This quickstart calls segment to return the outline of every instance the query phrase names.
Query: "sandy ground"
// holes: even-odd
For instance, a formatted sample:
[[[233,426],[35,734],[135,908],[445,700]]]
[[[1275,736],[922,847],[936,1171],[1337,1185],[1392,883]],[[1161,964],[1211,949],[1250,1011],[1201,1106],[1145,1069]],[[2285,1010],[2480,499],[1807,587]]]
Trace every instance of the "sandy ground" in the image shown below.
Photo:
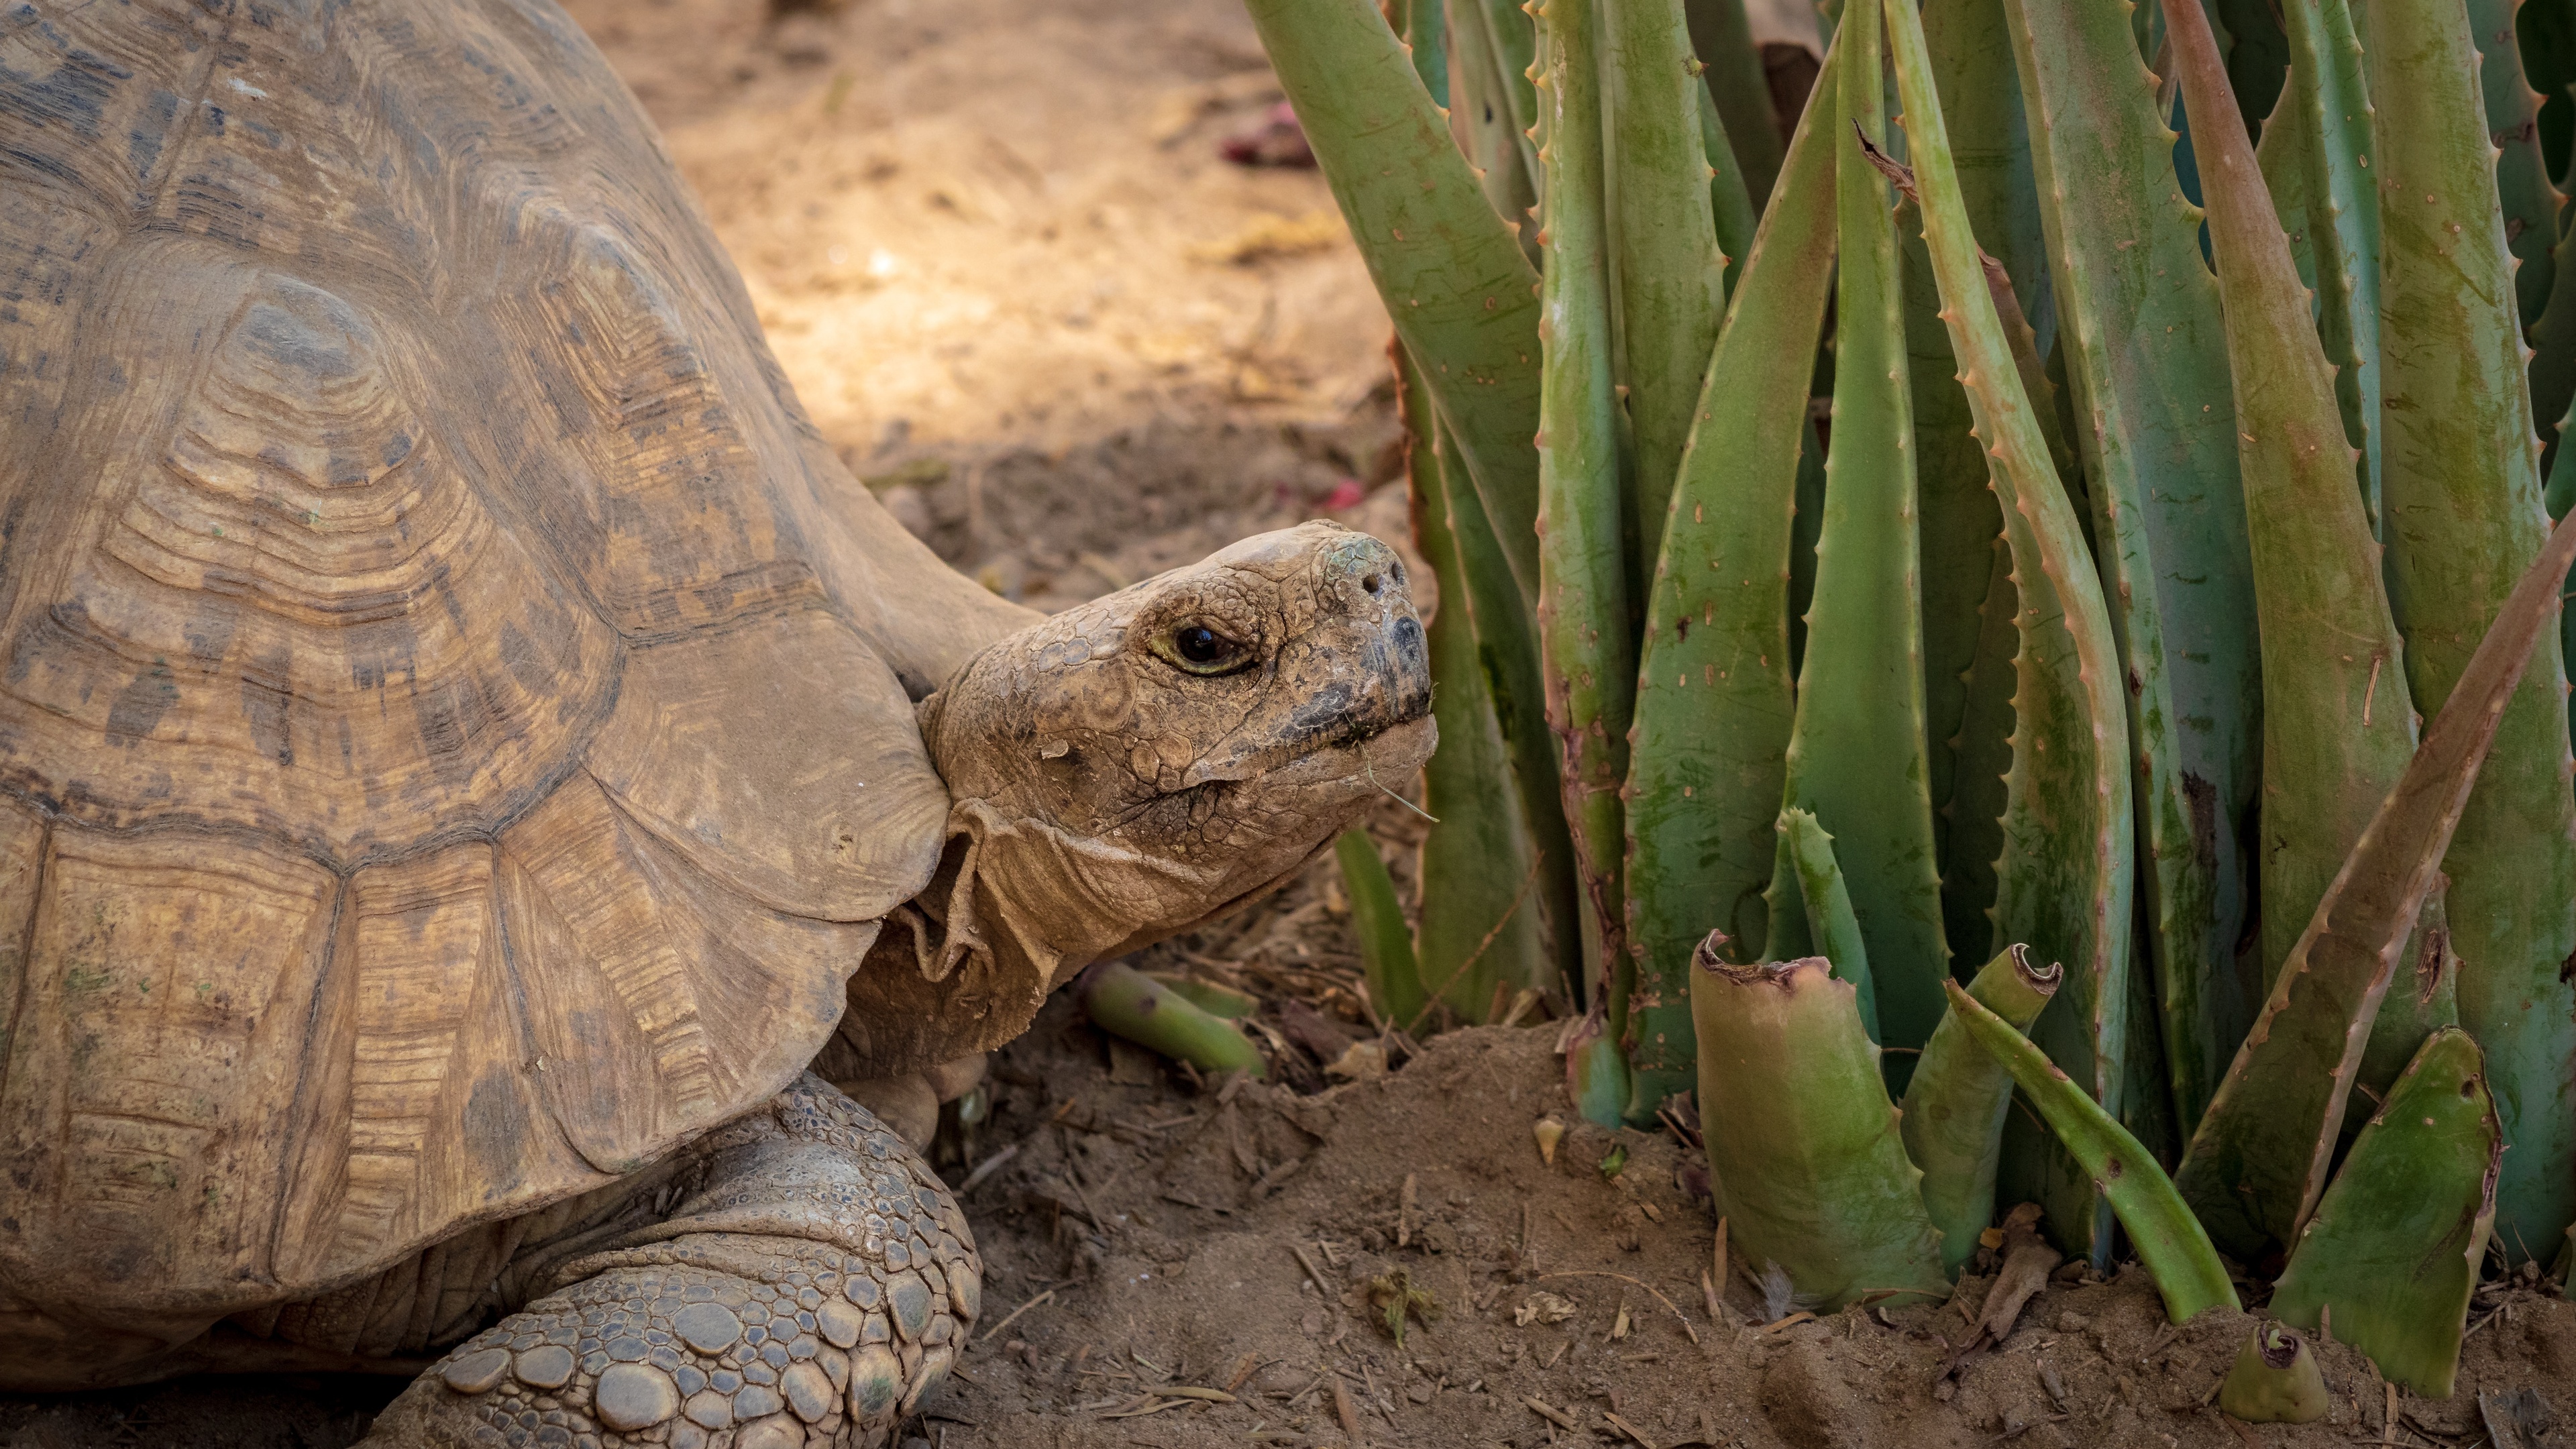
[[[1532,1124],[1567,1119],[1553,1024],[1440,1035],[1386,1076],[1325,1088],[1318,1061],[1367,1032],[1350,985],[1357,959],[1328,870],[1237,919],[1149,952],[1147,965],[1212,975],[1252,990],[1301,1051],[1282,1062],[1281,1084],[1205,1085],[1089,1029],[1061,999],[996,1063],[991,1120],[942,1146],[989,1264],[987,1327],[948,1391],[905,1429],[905,1449],[1064,1449],[1373,1443],[1461,1449],[1498,1445],[1985,1446],[2475,1445],[2488,1439],[2480,1394],[2527,1388],[2576,1408],[2576,1311],[2553,1294],[2500,1287],[2481,1294],[2459,1394],[2442,1404],[2389,1395],[2364,1359],[2329,1346],[2332,1417],[2301,1429],[2231,1427],[2206,1405],[2249,1324],[2227,1312],[2171,1328],[2139,1272],[2055,1281],[2003,1344],[1943,1375],[1967,1329],[1963,1307],[1860,1312],[1776,1324],[1739,1266],[1708,1302],[1713,1236],[1696,1153],[1671,1136],[1577,1128],[1543,1161]],[[817,419],[855,469],[958,567],[1042,608],[1090,597],[1254,531],[1320,515],[1400,529],[1399,442],[1383,382],[1385,321],[1315,172],[1228,165],[1218,143],[1257,124],[1278,95],[1237,1],[864,0],[772,19],[761,0],[578,0],[572,7],[654,114],[746,276],[778,354]],[[275,1379],[185,1382],[120,1393],[0,1401],[0,1449],[116,1445],[338,1448],[360,1437],[389,1382]],[[1404,877],[1418,826],[1390,803],[1372,822]],[[1429,1295],[1398,1342],[1382,1305],[1397,1290]],[[1972,1274],[1957,1303],[1979,1306],[1992,1279]],[[1213,1388],[1232,1402],[1159,1391]]]

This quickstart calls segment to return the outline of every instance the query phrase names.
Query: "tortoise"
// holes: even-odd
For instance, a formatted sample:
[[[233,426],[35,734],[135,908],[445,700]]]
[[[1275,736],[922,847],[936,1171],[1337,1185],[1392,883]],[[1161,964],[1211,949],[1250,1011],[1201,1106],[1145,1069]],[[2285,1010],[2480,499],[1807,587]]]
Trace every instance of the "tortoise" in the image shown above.
[[[891,1078],[1007,1041],[1068,972],[1214,917],[1290,877],[1434,744],[1424,643],[1401,563],[1383,543],[1321,522],[1261,536],[1095,602],[1043,618],[950,571],[849,477],[770,356],[745,290],[632,96],[551,0],[20,0],[0,18],[0,943],[0,1389],[71,1390],[216,1368],[418,1372],[376,1424],[382,1444],[877,1445],[953,1360],[978,1314],[982,1271],[958,1208],[913,1148],[807,1068],[828,1045],[846,1075]]]

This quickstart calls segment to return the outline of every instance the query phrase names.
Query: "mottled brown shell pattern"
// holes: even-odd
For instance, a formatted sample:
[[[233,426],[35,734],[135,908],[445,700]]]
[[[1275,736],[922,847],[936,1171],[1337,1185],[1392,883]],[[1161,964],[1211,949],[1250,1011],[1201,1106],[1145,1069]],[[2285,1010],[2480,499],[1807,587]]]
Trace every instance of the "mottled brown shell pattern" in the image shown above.
[[[947,806],[908,704],[999,615],[925,636],[899,616],[937,562],[840,498],[853,489],[776,374],[741,286],[631,98],[568,21],[543,3],[228,4],[142,1],[0,12],[0,1296],[99,1324],[207,1318],[354,1280],[456,1229],[600,1185],[779,1091],[825,1039],[880,917],[929,879]]]

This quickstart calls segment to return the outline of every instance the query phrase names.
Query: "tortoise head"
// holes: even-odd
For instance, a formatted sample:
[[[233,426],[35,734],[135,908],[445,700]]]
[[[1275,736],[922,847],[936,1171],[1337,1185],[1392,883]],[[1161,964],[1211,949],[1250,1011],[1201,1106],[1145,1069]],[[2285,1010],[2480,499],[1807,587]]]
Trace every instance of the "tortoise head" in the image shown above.
[[[980,937],[1005,977],[1031,972],[1040,995],[1075,967],[1138,947],[1226,912],[1288,880],[1381,792],[1408,783],[1436,744],[1426,643],[1399,556],[1370,536],[1319,521],[1241,541],[1203,560],[1046,619],[983,650],[919,707],[923,736],[953,799],[949,852],[925,905],[956,936]]]

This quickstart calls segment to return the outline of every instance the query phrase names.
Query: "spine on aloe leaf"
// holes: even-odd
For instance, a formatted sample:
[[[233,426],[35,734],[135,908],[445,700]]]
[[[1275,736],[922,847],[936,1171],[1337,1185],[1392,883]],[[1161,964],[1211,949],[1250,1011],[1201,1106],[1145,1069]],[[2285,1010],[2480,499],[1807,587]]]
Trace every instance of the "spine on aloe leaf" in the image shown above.
[[[1852,985],[1834,979],[1822,958],[1741,967],[1719,959],[1712,942],[1694,960],[1692,987],[1700,1063],[1701,1117],[1718,1205],[1748,1268],[1759,1274],[1775,1264],[1789,1278],[1797,1305],[1829,1312],[1859,1300],[1941,1299],[1948,1291],[1939,1245],[1882,1082],[1878,1052],[1862,1029]]]
[[[2009,1110],[2013,1079],[2003,1062],[1976,1042],[1968,1026],[1952,1011],[1934,1032],[1902,1098],[1901,1131],[1909,1159],[1923,1172],[1922,1193],[1933,1223],[1942,1233],[1942,1265],[1954,1276],[1976,1252],[1980,1235],[1993,1221],[2003,1124]],[[2022,1033],[2054,996],[2065,975],[2058,964],[2037,965],[2023,946],[2013,945],[1989,962],[1966,989],[1969,995]]]
[[[2366,1352],[2387,1378],[2428,1399],[2451,1394],[2468,1312],[2496,1217],[2498,1177],[2505,1154],[2503,1132],[2485,1076],[2486,1057],[2466,1031],[2446,1027],[2430,1035],[2357,1139],[2303,1230],[2276,1287],[2269,1310],[2288,1323],[2315,1331],[2330,1311],[2334,1337]]]
[[[2501,171],[2488,133],[2502,86],[2527,124],[2531,98],[2512,52],[2510,4],[2472,4],[2504,26],[2500,52],[2477,58],[2491,37],[2475,34],[2456,0],[2375,0],[2364,10],[2371,90],[2377,96],[2385,257],[2381,330],[2387,404],[2383,486],[2388,506],[2385,570],[2414,702],[2427,713],[2440,708],[2547,531],[2519,320],[2510,295],[2524,241],[2512,237],[2511,217],[2539,208],[2547,224],[2557,212],[2529,136],[2507,137]],[[2491,1054],[2493,1088],[2509,1142],[2498,1208],[2509,1257],[2558,1238],[2576,1217],[2576,991],[2560,975],[2576,943],[2576,828],[2563,658],[2555,640],[2542,640],[2505,712],[2443,864],[2449,947],[2458,960],[2457,1019]],[[2413,1038],[2373,1045],[2382,1066],[2394,1066],[2441,1017],[2415,1021]],[[2516,175],[2543,194],[2517,195]]]

